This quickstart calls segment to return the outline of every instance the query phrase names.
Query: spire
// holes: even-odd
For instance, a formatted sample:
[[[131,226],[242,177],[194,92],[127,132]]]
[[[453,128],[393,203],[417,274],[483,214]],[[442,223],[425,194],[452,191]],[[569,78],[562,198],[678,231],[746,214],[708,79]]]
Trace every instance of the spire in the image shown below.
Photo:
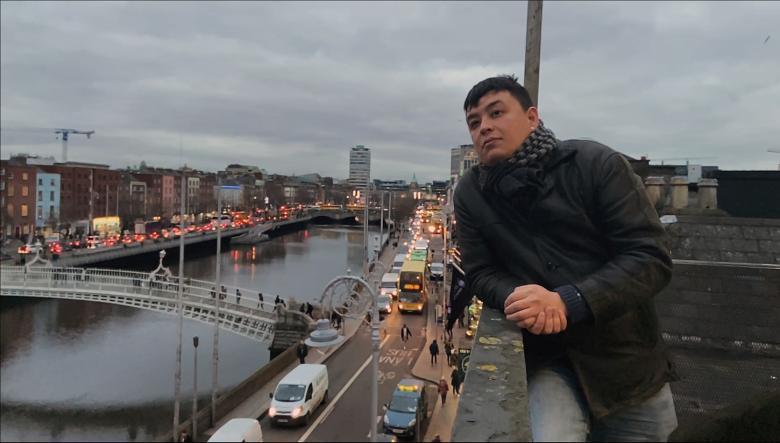
[[[412,181],[413,183],[417,183],[416,177],[416,173],[413,172],[413,176]]]

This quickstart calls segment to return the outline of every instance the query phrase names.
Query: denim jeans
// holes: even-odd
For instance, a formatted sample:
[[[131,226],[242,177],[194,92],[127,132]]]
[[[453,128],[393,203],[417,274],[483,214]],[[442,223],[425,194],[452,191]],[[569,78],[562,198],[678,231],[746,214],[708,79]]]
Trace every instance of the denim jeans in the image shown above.
[[[593,420],[578,381],[571,369],[564,365],[556,365],[528,371],[529,405],[533,441],[667,441],[669,436],[677,428],[677,419],[670,387],[667,382],[658,393],[641,404],[633,406],[597,420]]]

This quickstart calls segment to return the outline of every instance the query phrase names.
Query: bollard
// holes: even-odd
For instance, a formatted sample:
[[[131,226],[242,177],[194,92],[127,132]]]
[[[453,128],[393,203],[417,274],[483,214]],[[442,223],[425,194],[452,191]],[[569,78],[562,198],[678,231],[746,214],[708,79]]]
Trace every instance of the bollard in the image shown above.
[[[662,209],[665,204],[665,197],[664,189],[666,182],[664,177],[656,176],[648,176],[645,183],[646,192],[651,203],[656,209]]]
[[[688,178],[685,176],[676,176],[671,178],[671,204],[674,209],[683,209],[688,207]]]
[[[717,209],[717,193],[718,183],[717,179],[701,178],[698,183],[699,190],[698,191],[698,207],[702,209]]]

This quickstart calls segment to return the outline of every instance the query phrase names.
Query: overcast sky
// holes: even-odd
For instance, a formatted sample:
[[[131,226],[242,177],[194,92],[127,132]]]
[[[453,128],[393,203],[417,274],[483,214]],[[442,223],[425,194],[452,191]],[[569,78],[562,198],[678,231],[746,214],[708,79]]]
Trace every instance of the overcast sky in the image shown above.
[[[414,171],[420,181],[448,178],[450,148],[470,142],[461,103],[472,84],[494,74],[515,73],[523,80],[526,3],[405,2],[399,3],[236,3],[2,2],[1,38],[2,158],[22,151],[61,159],[61,145],[51,131],[61,127],[97,131],[92,140],[73,135],[69,145],[69,160],[102,162],[118,168],[141,162],[173,168],[182,164],[213,171],[235,162],[256,165],[273,173],[298,174],[313,172],[345,179],[350,147],[361,143],[372,149],[372,177],[410,180]],[[544,3],[539,112],[559,138],[590,137],[630,155],[719,165],[723,169],[778,169],[780,143],[780,2]]]

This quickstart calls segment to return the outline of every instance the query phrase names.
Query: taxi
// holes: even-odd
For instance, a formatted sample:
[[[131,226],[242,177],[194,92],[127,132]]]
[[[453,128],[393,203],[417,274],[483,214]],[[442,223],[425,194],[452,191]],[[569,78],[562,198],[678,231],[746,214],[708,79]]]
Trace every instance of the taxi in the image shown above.
[[[427,416],[427,401],[424,394],[425,382],[415,379],[402,379],[397,385],[390,402],[384,406],[383,428],[385,433],[403,438],[416,438],[422,435],[423,423]]]

